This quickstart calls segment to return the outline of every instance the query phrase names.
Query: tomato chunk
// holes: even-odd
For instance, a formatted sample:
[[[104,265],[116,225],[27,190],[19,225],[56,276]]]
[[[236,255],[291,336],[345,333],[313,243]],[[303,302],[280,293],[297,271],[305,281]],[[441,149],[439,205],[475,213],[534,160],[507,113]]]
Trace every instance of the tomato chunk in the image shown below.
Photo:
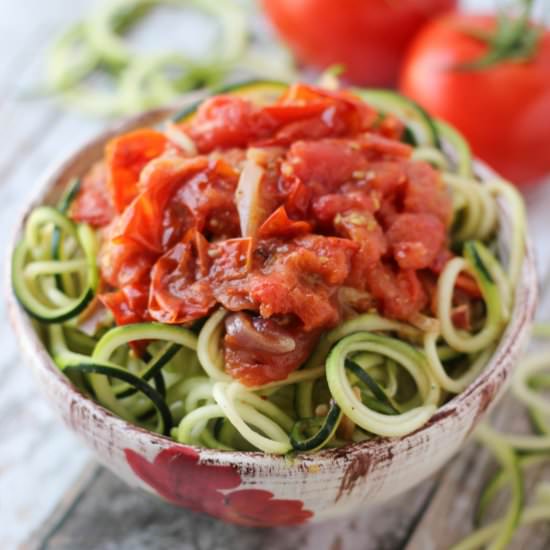
[[[149,287],[148,283],[138,283],[134,284],[128,284],[115,291],[99,295],[100,300],[106,308],[110,310],[114,318],[117,325],[123,325],[136,323],[150,319],[147,308],[148,300]]]
[[[183,240],[158,259],[151,272],[151,288],[148,307],[151,315],[156,321],[172,324],[184,324],[207,315],[216,303],[209,280],[201,278],[201,241],[197,242],[195,230],[190,230]]]
[[[305,332],[296,321],[287,318],[277,319],[264,319],[258,316],[251,317],[242,313],[237,316],[229,316],[226,320],[226,334],[224,339],[225,363],[227,372],[247,386],[254,386],[284,379],[306,361],[316,343],[319,332]]]
[[[337,302],[332,299],[337,289],[349,275],[352,257],[358,248],[356,244],[346,239],[310,235],[295,239],[294,243],[268,243],[261,252],[269,258],[261,268],[250,276],[250,294],[254,301],[259,304],[259,310],[262,316],[268,318],[274,315],[294,314],[301,320],[306,331],[310,331],[318,327],[335,325],[340,317]]]
[[[208,160],[204,157],[198,157],[192,160],[166,159],[157,162],[148,173],[144,189],[121,215],[115,238],[126,237],[138,242],[146,249],[156,253],[161,254],[181,238],[184,232],[194,224],[194,219],[188,207],[180,201],[171,201],[176,191],[194,177],[200,182],[208,182],[208,175],[207,170],[209,166]]]
[[[189,124],[185,125],[186,130],[195,143],[200,153],[206,153],[218,148],[223,149],[246,146],[249,142],[269,136],[278,125],[274,118],[268,113],[254,106],[250,101],[234,96],[215,96],[202,103],[197,112]]]
[[[426,295],[414,270],[397,271],[387,264],[379,263],[366,270],[367,284],[374,297],[379,301],[381,309],[387,317],[403,320],[408,320],[415,313],[421,310],[426,305]]]
[[[252,238],[226,240],[211,244],[194,228],[187,232],[183,240],[158,259],[151,272],[151,286],[149,302],[149,311],[152,317],[161,322],[173,324],[185,324],[206,316],[216,303],[220,303],[230,310],[253,309],[254,305],[248,294],[245,283],[252,260]]]
[[[407,179],[407,183],[405,187],[404,204],[405,211],[417,213],[428,213],[438,217],[445,226],[448,226],[452,218],[452,202],[449,194],[437,172],[426,162],[408,162],[406,166]]]
[[[119,213],[123,211],[138,194],[137,184],[142,170],[151,160],[160,156],[165,150],[168,141],[165,135],[154,130],[145,128],[132,131],[112,139],[106,146],[106,156],[108,175],[108,185],[110,189],[114,206]]]
[[[101,227],[109,224],[115,215],[115,211],[113,205],[107,186],[107,173],[105,163],[97,162],[90,170],[83,179],[78,193],[70,207],[70,216],[74,221],[88,223],[96,227]]]
[[[304,221],[294,221],[289,218],[287,214],[284,206],[280,206],[259,228],[258,235],[261,238],[267,238],[274,237],[291,238],[298,235],[311,232],[311,225]]]
[[[337,191],[342,184],[353,179],[355,173],[365,171],[367,167],[367,160],[356,143],[349,140],[329,139],[315,141],[298,141],[291,146],[287,156],[286,171],[283,166],[283,173],[287,177],[295,177],[311,188],[314,194],[323,194]]]
[[[376,194],[369,194],[362,191],[350,191],[343,193],[333,193],[320,196],[312,201],[312,210],[315,217],[322,224],[332,223],[338,215],[342,215],[349,212],[368,213],[372,213],[376,211],[379,205],[379,201]]]
[[[149,280],[150,269],[156,260],[156,255],[149,250],[145,249],[141,244],[129,238],[118,238],[115,240],[107,240],[102,247],[99,257],[99,263],[101,270],[102,278],[108,283],[114,287],[120,287]]]
[[[404,213],[396,216],[387,233],[387,238],[395,259],[402,269],[412,269],[416,270],[429,267],[434,261],[446,241],[446,230],[440,219],[431,214],[418,214]]]

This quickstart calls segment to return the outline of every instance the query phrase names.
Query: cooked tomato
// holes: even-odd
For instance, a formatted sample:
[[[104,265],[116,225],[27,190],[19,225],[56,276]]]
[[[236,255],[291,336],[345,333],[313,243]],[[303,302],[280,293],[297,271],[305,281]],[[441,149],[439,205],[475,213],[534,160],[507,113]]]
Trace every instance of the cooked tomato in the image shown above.
[[[297,140],[303,140],[320,139],[326,137],[354,134],[374,127],[377,117],[375,111],[365,105],[352,96],[344,95],[331,95],[325,91],[321,96],[325,109],[315,116],[307,115],[296,121],[283,125],[268,143],[288,145]],[[282,101],[294,101],[301,105],[313,96],[312,88],[302,85],[297,85],[292,88],[290,95],[282,99]]]
[[[312,228],[309,223],[302,221],[294,221],[289,218],[283,205],[274,212],[268,218],[259,229],[258,234],[259,238],[272,238],[274,237],[289,238],[302,234],[306,234],[311,232]]]
[[[384,314],[391,318],[407,320],[415,313],[421,310],[427,304],[427,299],[419,279],[414,270],[404,270],[396,271],[390,264],[378,263],[366,271],[367,285],[374,297],[379,301],[380,307]]]
[[[277,145],[288,145],[299,139],[319,139],[323,137],[346,135],[373,128],[377,120],[376,112],[353,95],[345,93],[335,93],[302,84],[295,84],[273,106],[258,107],[246,100],[237,96],[216,96],[204,102],[189,122],[184,124],[184,129],[194,140],[200,152],[205,153],[218,149],[241,147],[253,144],[262,146]]]
[[[358,185],[354,188],[347,188],[345,192],[339,193],[330,193],[319,196],[312,201],[312,208],[315,218],[323,225],[329,224],[332,225],[336,217],[349,212],[372,213],[378,209],[379,204],[379,200],[376,193],[368,194],[358,189]]]
[[[508,56],[475,68],[467,66],[483,58],[488,52],[488,45],[474,34],[495,33],[498,19],[493,16],[455,14],[435,20],[423,29],[414,41],[401,74],[400,87],[403,92],[423,105],[432,113],[450,122],[462,132],[470,143],[475,154],[513,182],[523,184],[536,181],[550,172],[550,156],[547,151],[550,137],[550,31],[542,31],[534,51],[523,52],[514,44],[509,44]],[[524,37],[534,28],[527,27],[518,36]]]
[[[83,179],[78,193],[70,208],[71,217],[76,221],[88,223],[94,226],[99,227],[105,226],[113,219],[115,212],[111,198],[107,188],[107,174],[105,163],[99,162],[94,165]]]
[[[290,179],[297,178],[310,187],[315,195],[330,193],[336,190],[344,183],[353,179],[353,174],[365,170],[367,166],[367,161],[358,144],[347,139],[323,139],[318,141],[297,141],[291,146],[287,156],[287,160],[282,169],[285,177]]]
[[[209,265],[205,265],[207,244],[202,236],[194,228],[187,232],[182,242],[178,243],[157,260],[151,272],[151,283],[149,301],[149,312],[156,321],[172,324],[182,324],[206,316],[216,303],[209,281],[201,276],[209,271]]]
[[[120,214],[138,194],[137,184],[142,170],[149,161],[161,155],[166,148],[167,140],[164,134],[151,129],[138,129],[113,139],[106,145],[106,158],[108,174],[108,184],[111,190],[112,197],[115,208]]]
[[[102,278],[108,283],[114,287],[120,287],[148,280],[151,268],[156,259],[157,254],[144,247],[138,242],[130,238],[118,237],[114,239],[107,238],[106,243],[102,246],[98,260],[100,265]]]
[[[355,84],[390,85],[395,83],[403,54],[414,35],[430,18],[455,6],[457,0],[401,0],[397,2],[386,0],[346,0],[338,2],[333,0],[262,0],[263,7],[280,35],[290,46],[300,61],[321,69],[334,64],[342,64],[345,68],[345,76]]]
[[[258,316],[251,317],[242,313],[237,315],[232,315],[226,319],[225,354],[226,369],[233,376],[245,384],[251,386],[263,384],[285,378],[308,358],[316,342],[320,332],[317,331],[306,332],[293,320],[283,319],[279,322],[269,319],[264,319]]]
[[[259,270],[251,275],[249,281],[251,298],[259,305],[259,311],[263,317],[294,314],[302,321],[306,330],[324,326],[332,326],[338,322],[339,314],[337,301],[331,299],[339,286],[348,277],[351,265],[351,259],[358,246],[348,240],[310,235],[295,239],[294,243],[267,242],[259,245],[259,255],[268,255],[268,259]]]
[[[411,160],[411,148],[397,139],[402,131],[391,123],[383,134],[372,109],[347,92],[330,92],[304,85],[295,85],[271,106],[255,106],[243,98],[218,97],[207,103],[184,126],[203,152],[193,157],[175,150],[152,158],[135,172],[129,201],[104,230],[99,264],[104,284],[110,288],[100,297],[119,325],[151,319],[163,323],[189,325],[210,315],[219,305],[229,311],[223,343],[227,371],[247,385],[259,384],[284,378],[306,360],[321,333],[348,317],[376,307],[385,316],[406,321],[433,308],[437,274],[452,255],[445,244],[452,211],[451,199],[437,173],[429,164]],[[118,191],[92,170],[76,205],[115,201]],[[456,286],[479,293],[474,281],[461,273]],[[464,307],[456,312],[456,323],[466,322]],[[466,301],[455,302],[457,308],[477,298],[463,293]],[[128,143],[136,138],[131,132]]]
[[[217,148],[245,147],[249,142],[269,136],[277,125],[276,121],[266,112],[256,107],[250,102],[235,96],[216,96],[207,100],[202,104],[193,118],[191,124],[185,126],[189,135],[194,141],[200,152],[209,152]]]
[[[406,164],[406,175],[407,179],[404,192],[404,209],[408,212],[432,214],[438,218],[447,227],[452,219],[452,204],[447,190],[438,174],[428,163],[420,162],[410,162]]]
[[[112,313],[118,326],[123,325],[137,323],[149,318],[148,311],[148,301],[149,287],[148,283],[137,283],[135,284],[128,284],[115,291],[99,295],[100,300]]]
[[[442,222],[432,214],[420,214],[406,213],[397,215],[387,232],[387,238],[394,257],[400,268],[417,270],[427,268],[432,264],[446,241],[446,230]]]
[[[352,274],[347,283],[357,288],[365,289],[366,271],[370,270],[380,259],[387,252],[387,240],[382,229],[378,223],[374,215],[367,211],[354,211],[337,215],[334,221],[336,233],[357,243],[359,247],[358,253],[354,256]]]

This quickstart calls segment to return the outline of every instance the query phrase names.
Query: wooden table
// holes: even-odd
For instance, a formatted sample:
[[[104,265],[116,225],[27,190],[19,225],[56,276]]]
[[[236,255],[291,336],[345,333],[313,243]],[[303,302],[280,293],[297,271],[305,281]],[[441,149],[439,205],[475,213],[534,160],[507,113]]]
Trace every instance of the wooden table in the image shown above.
[[[481,482],[492,468],[485,454],[470,446],[440,473],[394,501],[359,512],[356,516],[323,524],[290,529],[245,529],[226,525],[203,516],[175,508],[139,491],[130,489],[91,459],[90,455],[59,422],[39,395],[28,371],[21,363],[13,335],[7,325],[4,302],[0,302],[1,341],[0,380],[0,548],[105,549],[229,549],[250,550],[315,549],[440,550],[471,529],[471,513]],[[107,124],[62,111],[51,101],[20,99],[39,83],[45,46],[59,30],[78,17],[91,4],[85,0],[0,0],[0,126],[2,133],[0,152],[0,248],[5,249],[20,203],[43,171],[69,149],[74,149]],[[531,226],[539,254],[540,271],[544,278],[550,269],[550,243],[546,242],[550,192],[549,186],[533,191],[528,197]],[[535,550],[550,547],[550,532],[545,525],[520,534],[514,547]],[[509,429],[525,427],[525,421],[508,400],[496,411],[500,423]],[[469,6],[481,4],[475,0],[468,0]],[[540,310],[550,312],[543,302]]]

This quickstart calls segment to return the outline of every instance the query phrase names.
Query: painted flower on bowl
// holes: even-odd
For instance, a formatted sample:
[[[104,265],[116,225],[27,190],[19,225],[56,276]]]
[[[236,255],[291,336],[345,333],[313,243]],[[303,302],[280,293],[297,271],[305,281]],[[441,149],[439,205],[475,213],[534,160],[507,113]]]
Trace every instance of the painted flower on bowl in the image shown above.
[[[192,449],[184,447],[171,447],[160,452],[152,462],[130,449],[125,449],[126,458],[134,473],[170,503],[196,511],[207,513],[232,523],[254,527],[288,526],[302,524],[312,517],[313,513],[303,507],[303,501],[276,499],[270,491],[255,489],[243,489],[235,490],[241,483],[241,478],[236,468],[229,466],[220,466],[200,464],[198,453]]]

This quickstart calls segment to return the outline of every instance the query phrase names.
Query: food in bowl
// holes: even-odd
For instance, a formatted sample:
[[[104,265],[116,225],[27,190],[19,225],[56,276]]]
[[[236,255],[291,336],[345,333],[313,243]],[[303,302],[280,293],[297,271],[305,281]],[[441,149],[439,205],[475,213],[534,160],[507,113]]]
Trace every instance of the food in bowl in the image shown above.
[[[142,128],[116,136],[106,145],[104,158],[67,188],[57,207],[39,206],[28,217],[23,236],[13,255],[12,284],[19,303],[33,317],[55,363],[81,391],[123,419],[183,443],[223,450],[257,450],[275,454],[307,452],[375,438],[405,436],[424,426],[446,400],[465,389],[483,370],[507,326],[524,254],[525,224],[522,202],[514,188],[499,178],[481,183],[473,173],[468,147],[457,132],[400,95],[380,90],[331,90],[309,85],[257,82],[238,85],[185,109],[158,128]],[[513,219],[508,258],[499,256],[497,199],[505,201]]]

